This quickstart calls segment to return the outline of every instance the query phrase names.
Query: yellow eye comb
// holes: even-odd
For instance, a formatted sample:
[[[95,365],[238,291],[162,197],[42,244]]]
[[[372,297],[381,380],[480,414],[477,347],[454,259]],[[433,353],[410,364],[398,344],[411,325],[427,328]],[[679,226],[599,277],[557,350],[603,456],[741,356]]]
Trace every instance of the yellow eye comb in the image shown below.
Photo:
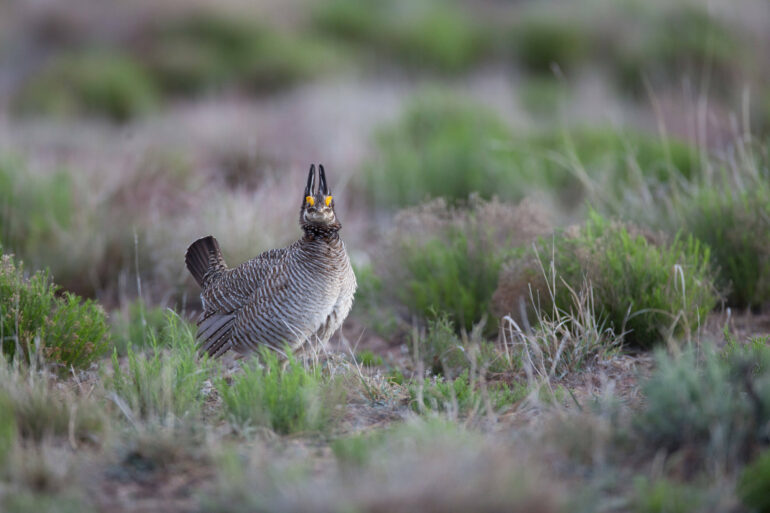
[[[307,203],[311,206],[314,206],[315,201],[313,197],[309,195],[305,197],[305,199]]]
[[[325,202],[326,206],[329,206],[332,200],[332,196],[330,195],[325,197]]]

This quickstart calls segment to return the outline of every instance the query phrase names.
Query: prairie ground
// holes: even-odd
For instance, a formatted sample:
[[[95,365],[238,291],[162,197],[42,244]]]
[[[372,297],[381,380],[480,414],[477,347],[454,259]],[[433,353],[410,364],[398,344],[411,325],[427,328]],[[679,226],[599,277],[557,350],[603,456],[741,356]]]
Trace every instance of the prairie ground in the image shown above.
[[[162,511],[453,511],[770,512],[770,60],[770,10],[763,0],[697,2],[358,0],[226,2],[104,2],[74,0],[64,3],[9,2],[0,9],[0,512]],[[282,362],[270,353],[211,360],[197,353],[194,322],[202,305],[182,258],[192,240],[213,233],[231,266],[300,237],[297,216],[309,164],[321,162],[327,169],[358,285],[353,311],[326,348],[314,345]]]

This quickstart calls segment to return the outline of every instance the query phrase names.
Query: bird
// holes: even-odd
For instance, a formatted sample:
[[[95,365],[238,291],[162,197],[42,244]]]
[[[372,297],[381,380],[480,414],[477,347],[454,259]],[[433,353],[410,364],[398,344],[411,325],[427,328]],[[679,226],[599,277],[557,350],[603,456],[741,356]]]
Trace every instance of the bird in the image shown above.
[[[197,338],[200,351],[216,358],[231,350],[243,356],[267,347],[284,356],[287,346],[294,352],[301,351],[313,344],[325,345],[350,312],[357,286],[356,278],[344,243],[340,237],[341,224],[335,212],[335,201],[327,181],[324,166],[319,164],[318,185],[316,189],[316,171],[314,163],[310,168],[299,214],[299,224],[303,233],[299,240],[284,248],[268,250],[232,269],[226,265],[217,239],[210,235],[197,240],[188,247],[185,257],[186,267],[201,288],[202,311],[197,322]]]

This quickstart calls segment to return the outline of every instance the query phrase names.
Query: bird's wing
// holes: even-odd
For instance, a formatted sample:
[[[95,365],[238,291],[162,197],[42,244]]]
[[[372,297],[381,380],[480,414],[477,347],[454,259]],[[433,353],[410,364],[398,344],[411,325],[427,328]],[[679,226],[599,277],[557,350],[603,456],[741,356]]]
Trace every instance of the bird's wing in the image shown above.
[[[220,274],[214,282],[209,284],[201,293],[204,305],[204,311],[198,322],[197,336],[202,350],[215,357],[220,355],[230,349],[234,322],[246,305],[254,301],[260,289],[281,264],[285,253],[285,248],[266,252],[232,269],[227,270]]]

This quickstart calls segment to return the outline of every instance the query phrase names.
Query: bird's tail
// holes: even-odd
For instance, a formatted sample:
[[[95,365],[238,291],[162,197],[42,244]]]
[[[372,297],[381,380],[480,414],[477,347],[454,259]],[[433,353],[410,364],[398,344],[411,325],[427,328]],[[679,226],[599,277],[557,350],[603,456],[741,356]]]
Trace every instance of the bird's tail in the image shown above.
[[[185,255],[185,263],[187,268],[198,284],[202,287],[204,286],[207,276],[214,272],[226,269],[226,265],[221,253],[217,240],[212,236],[207,236],[197,240],[189,246]]]

